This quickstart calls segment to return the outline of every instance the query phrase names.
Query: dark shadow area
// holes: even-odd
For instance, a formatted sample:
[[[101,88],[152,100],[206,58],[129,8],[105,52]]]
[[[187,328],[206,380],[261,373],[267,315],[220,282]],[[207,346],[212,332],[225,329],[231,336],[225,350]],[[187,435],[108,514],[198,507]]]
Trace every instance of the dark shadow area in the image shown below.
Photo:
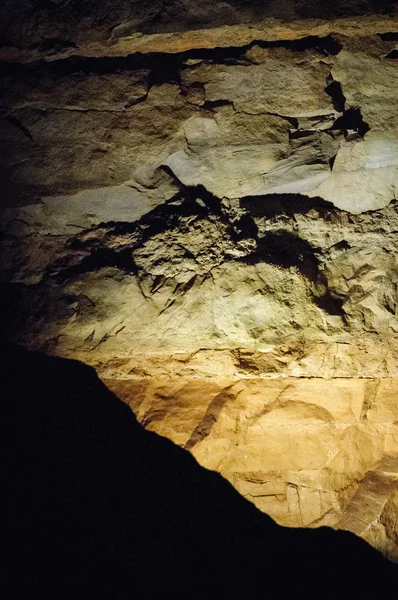
[[[276,265],[283,268],[296,267],[301,273],[301,274],[314,283],[318,282],[319,274],[318,260],[315,255],[316,250],[305,240],[288,230],[281,229],[277,231],[272,231],[265,233],[262,237],[257,240],[257,246],[255,252],[245,257],[239,259],[239,261],[251,264],[261,262]]]
[[[313,247],[309,242],[289,230],[281,229],[276,231],[271,231],[258,238],[256,250],[251,254],[237,260],[249,264],[264,262],[284,268],[295,267],[311,284],[313,302],[329,314],[344,317],[343,305],[344,299],[335,298],[327,286],[327,280],[319,265],[319,255],[322,249]]]
[[[315,50],[325,55],[337,55],[342,50],[343,46],[340,42],[331,35],[325,36],[307,36],[303,38],[295,40],[291,40],[271,42],[257,41],[251,45],[257,44],[262,47],[283,47],[295,51]]]
[[[306,214],[313,210],[321,217],[331,213],[342,212],[330,202],[326,201],[319,197],[310,198],[300,194],[271,194],[264,196],[247,196],[240,199],[240,206],[246,210],[255,217],[259,217],[274,218],[280,215],[284,215],[292,217],[297,214]]]
[[[105,267],[114,267],[124,271],[136,274],[138,270],[134,262],[133,253],[135,248],[154,236],[179,227],[182,218],[193,216],[202,217],[212,213],[217,214],[222,218],[221,205],[220,199],[208,192],[202,185],[187,187],[180,184],[180,191],[167,203],[158,206],[144,216],[137,222],[108,222],[85,230],[67,241],[65,248],[68,253],[64,256],[50,263],[46,272],[46,276],[56,279],[60,283],[84,273],[96,271]],[[110,247],[109,242],[116,236],[126,236],[126,245],[119,244],[117,248]],[[131,234],[135,234],[136,238],[135,242],[131,242]]]
[[[69,279],[75,278],[84,273],[93,272],[105,267],[114,267],[130,273],[137,274],[137,268],[134,262],[130,247],[119,250],[105,247],[95,246],[90,249],[88,254],[73,265],[74,257],[64,257],[53,262],[49,266],[46,273],[47,276],[54,277],[61,283]]]
[[[8,445],[5,480],[6,511],[1,514],[6,536],[2,538],[7,560],[3,566],[6,577],[6,590],[2,598],[68,599],[107,598],[114,600],[129,599],[193,598],[199,600],[303,597],[308,598],[345,597],[392,598],[397,580],[397,568],[364,542],[349,533],[329,530],[291,530],[279,527],[268,517],[260,513],[217,474],[202,469],[187,452],[141,427],[128,407],[116,398],[98,379],[93,370],[79,363],[28,352],[10,345],[1,347],[0,378],[4,422],[11,435]]]
[[[342,90],[342,87],[340,82],[333,80],[330,76],[331,80],[325,88],[325,92],[328,94],[332,101],[334,109],[338,112],[344,112],[346,103],[346,99]]]
[[[66,40],[61,38],[47,38],[40,42],[35,43],[31,45],[31,49],[37,49],[44,52],[53,53],[61,52],[68,49],[77,47],[75,43],[70,40]]]
[[[346,133],[351,130],[356,132],[359,136],[364,137],[369,130],[370,130],[370,126],[363,119],[361,112],[359,108],[353,107],[345,111],[342,116],[337,119],[333,125],[332,129],[337,130],[341,130]]]
[[[340,316],[344,319],[345,314],[343,309],[344,299],[335,298],[328,289],[322,296],[318,297],[314,296],[313,299],[315,304],[320,308],[326,312],[331,315]]]
[[[15,284],[2,281],[0,283],[0,349],[3,339],[11,339],[15,333],[22,325],[26,318],[26,308],[23,307],[23,299],[26,286],[19,284]]]
[[[200,107],[201,109],[209,111],[214,111],[216,108],[224,106],[233,106],[233,102],[229,100],[213,100],[215,101],[206,100]]]
[[[378,34],[380,38],[384,41],[398,41],[398,31],[394,31],[396,32],[390,32],[379,34]]]
[[[32,136],[28,129],[15,117],[11,115],[9,115],[4,118],[9,122],[9,123],[13,125],[23,133],[26,137],[32,141],[34,141]]]
[[[231,239],[235,242],[245,239],[252,238],[257,239],[258,235],[258,226],[250,213],[244,213],[232,221],[230,225],[230,233]]]
[[[88,57],[76,55],[47,62],[41,60],[32,62],[28,64],[0,62],[0,75],[12,75],[15,79],[31,80],[34,87],[35,79],[63,77],[79,73],[87,75],[92,74],[102,74],[133,71],[140,69],[150,69],[150,87],[167,83],[181,83],[180,71],[190,67],[185,62],[191,59],[203,60],[213,64],[234,65],[247,63],[245,55],[250,48],[257,45],[263,48],[284,48],[292,51],[303,52],[307,50],[317,51],[326,56],[338,54],[343,46],[330,35],[324,37],[308,36],[298,40],[281,40],[270,42],[265,42],[261,40],[254,40],[245,45],[208,48],[195,48],[181,52],[172,53],[162,52],[150,52],[146,53],[136,52],[127,56],[103,57]],[[41,41],[37,47],[52,54],[57,51],[57,46],[50,40]],[[63,42],[63,46],[59,47],[58,52],[75,45],[71,42]]]

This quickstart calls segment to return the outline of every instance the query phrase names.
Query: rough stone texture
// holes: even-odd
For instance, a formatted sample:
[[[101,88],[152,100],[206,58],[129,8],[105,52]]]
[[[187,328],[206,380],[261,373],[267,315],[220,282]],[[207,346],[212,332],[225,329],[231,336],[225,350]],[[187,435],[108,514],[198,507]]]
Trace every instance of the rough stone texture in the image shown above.
[[[327,525],[350,530],[362,536],[393,559],[397,561],[396,534],[396,497],[398,482],[396,450],[398,438],[396,419],[396,379],[322,379],[290,378],[267,379],[251,378],[233,380],[180,378],[176,379],[104,379],[105,383],[132,407],[138,418],[146,427],[168,437],[191,452],[203,466],[218,471],[259,508],[272,516],[281,524],[294,527],[313,527]]]
[[[113,43],[120,38],[136,34],[153,34],[163,32],[177,32],[189,30],[243,24],[255,24],[263,19],[282,19],[288,23],[302,18],[327,19],[358,15],[385,14],[396,12],[396,2],[389,0],[346,0],[342,2],[326,3],[320,0],[232,0],[216,2],[209,0],[199,0],[193,3],[188,0],[152,0],[144,3],[138,0],[99,0],[95,3],[74,2],[73,0],[4,0],[1,10],[0,40],[2,45],[33,48],[39,46],[53,49],[77,45],[90,41],[95,41]]]
[[[171,33],[185,6],[180,2],[174,13],[161,7],[131,26],[126,5],[118,2],[109,18],[101,23],[93,11],[78,22],[57,17],[71,9],[67,1],[36,12],[26,1],[17,17],[34,19],[20,38],[16,19],[4,39],[0,67],[0,120],[2,164],[1,263],[2,294],[5,304],[2,327],[19,343],[54,354],[75,357],[95,366],[106,383],[131,406],[143,424],[190,450],[202,465],[220,471],[241,493],[283,525],[315,527],[326,524],[356,532],[393,559],[397,560],[398,360],[397,319],[398,143],[396,18],[387,16],[323,21],[292,22],[295,17],[318,16],[302,3],[268,3],[268,11],[223,3],[208,30],[192,31],[209,25],[204,2],[178,26],[187,33]],[[362,14],[374,9],[373,3],[364,3]],[[284,18],[285,22],[263,21],[270,16]],[[47,30],[39,44],[41,21]],[[337,7],[330,8],[332,18],[340,16]]]

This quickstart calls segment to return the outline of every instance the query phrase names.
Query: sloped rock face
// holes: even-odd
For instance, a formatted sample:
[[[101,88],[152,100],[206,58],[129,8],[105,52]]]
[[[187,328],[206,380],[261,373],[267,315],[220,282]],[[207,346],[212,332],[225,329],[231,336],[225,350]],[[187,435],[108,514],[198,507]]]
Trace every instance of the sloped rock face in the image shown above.
[[[190,450],[201,464],[222,473],[245,496],[283,525],[314,527],[326,524],[356,532],[390,557],[397,560],[398,361],[397,320],[398,143],[396,18],[385,16],[321,22],[260,22],[254,13],[240,13],[240,20],[207,30],[172,33],[165,25],[153,30],[138,26],[92,32],[87,39],[77,32],[71,44],[23,44],[15,37],[0,51],[2,176],[1,245],[2,291],[8,311],[3,326],[12,338],[28,347],[80,359],[95,367],[108,386],[131,405],[141,423]],[[58,29],[51,39],[61,39]]]

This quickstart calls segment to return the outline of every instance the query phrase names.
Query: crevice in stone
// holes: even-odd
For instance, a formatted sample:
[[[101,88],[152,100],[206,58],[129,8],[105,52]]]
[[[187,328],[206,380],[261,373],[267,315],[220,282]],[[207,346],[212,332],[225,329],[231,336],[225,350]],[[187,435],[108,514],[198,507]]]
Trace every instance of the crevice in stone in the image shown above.
[[[83,107],[48,105],[45,107],[38,107],[34,106],[32,107],[26,106],[19,108],[13,108],[5,106],[0,106],[3,109],[13,110],[14,113],[24,112],[27,108],[38,113],[45,113],[50,110],[55,112],[58,111],[64,111],[74,113],[110,113],[108,114],[123,113],[127,109],[147,99],[147,94],[144,96],[129,102],[124,107],[118,108],[103,108]]]
[[[343,45],[330,34],[327,36],[322,37],[318,36],[308,36],[295,40],[270,42],[258,41],[251,42],[251,45],[258,45],[264,48],[271,47],[282,47],[294,51],[298,51],[315,50],[322,53],[327,56],[330,55],[335,56],[342,50]]]
[[[256,42],[254,41],[250,43],[242,46],[219,47],[188,50],[180,54],[182,63],[191,59],[207,61],[210,64],[222,64],[228,66],[238,65],[247,63],[243,56]],[[183,65],[186,67],[190,65]]]
[[[299,123],[298,118],[285,115],[278,113],[267,111],[260,114],[278,117],[279,118],[286,121],[291,125],[293,129],[298,129],[299,127]],[[250,114],[252,113],[245,112],[245,114]]]
[[[128,109],[138,104],[142,103],[146,101],[148,97],[148,91],[146,94],[138,98],[133,99],[129,101],[128,102],[125,106],[125,107],[123,108]]]
[[[398,31],[394,32],[389,32],[378,34],[377,35],[384,41],[398,41]]]
[[[344,111],[343,115],[336,120],[332,127],[333,130],[343,130],[346,138],[351,138],[350,133],[352,131],[359,136],[363,138],[370,129],[369,124],[364,121],[362,115],[361,111],[359,107],[352,107]]]
[[[45,69],[53,73],[68,75],[78,72],[86,74],[93,73],[101,74],[114,72],[147,69],[160,74],[156,76],[161,79],[161,72],[168,73],[174,73],[190,67],[186,62],[191,59],[203,60],[211,64],[223,64],[227,65],[244,64],[248,62],[244,55],[254,46],[258,45],[263,48],[284,48],[294,51],[303,52],[307,50],[316,50],[326,55],[337,55],[343,46],[330,35],[325,37],[310,36],[297,40],[281,40],[270,42],[255,39],[248,44],[240,46],[192,49],[177,53],[155,52],[143,53],[137,52],[127,56],[111,57],[89,57],[81,55],[62,57],[49,61],[41,60],[28,63],[10,63],[6,61],[0,61],[0,73],[18,75],[19,72],[33,71],[37,69]]]
[[[201,109],[206,110],[213,110],[216,108],[224,106],[233,106],[233,102],[229,100],[225,99],[225,100],[221,99],[213,101],[207,100],[201,105],[200,106]]]
[[[255,251],[247,256],[237,259],[239,262],[243,262],[247,264],[255,264],[260,262],[264,262],[278,266],[283,268],[296,267],[300,273],[313,283],[318,283],[319,275],[318,261],[315,256],[315,249],[305,240],[301,238],[296,234],[286,229],[279,229],[281,230],[267,232],[262,238],[257,239],[257,246]]]
[[[386,59],[398,59],[398,49],[394,48],[390,53],[385,56]]]
[[[341,83],[334,80],[330,73],[327,79],[327,85],[325,91],[330,97],[332,101],[334,107],[337,112],[342,113],[344,112],[346,103],[346,98],[343,93]]]
[[[90,252],[75,264],[70,264],[70,257],[59,259],[50,264],[47,270],[47,276],[54,278],[59,282],[63,282],[67,280],[75,278],[83,273],[94,272],[106,267],[114,267],[127,272],[137,274],[137,268],[134,262],[131,250],[127,248],[117,251],[108,247],[93,247]]]
[[[202,282],[204,277],[200,278],[195,274],[188,281],[181,283],[177,283],[170,297],[163,308],[159,313],[159,317],[161,315],[172,306],[174,305],[177,299],[183,296],[192,288],[197,281],[199,279],[199,283],[201,283],[200,279],[202,280]],[[163,282],[162,285],[158,285],[156,289],[160,289],[161,286],[162,288]],[[165,282],[167,278],[164,278]]]
[[[166,60],[162,60],[156,63],[156,68],[152,68],[149,74],[148,81],[148,91],[155,86],[159,86],[164,84],[169,83],[180,85],[181,83],[181,65],[175,64]]]
[[[34,141],[33,137],[29,130],[25,127],[19,119],[12,115],[7,115],[5,118],[6,122],[7,121],[23,133],[26,137],[32,141]]]
[[[344,300],[335,297],[327,290],[324,294],[318,297],[314,296],[313,299],[314,303],[321,309],[326,312],[330,315],[343,317],[344,313],[342,306],[343,306]]]
[[[334,244],[327,249],[330,252],[332,249],[334,252],[339,251],[345,251],[350,249],[351,247],[350,243],[346,240],[344,239]]]

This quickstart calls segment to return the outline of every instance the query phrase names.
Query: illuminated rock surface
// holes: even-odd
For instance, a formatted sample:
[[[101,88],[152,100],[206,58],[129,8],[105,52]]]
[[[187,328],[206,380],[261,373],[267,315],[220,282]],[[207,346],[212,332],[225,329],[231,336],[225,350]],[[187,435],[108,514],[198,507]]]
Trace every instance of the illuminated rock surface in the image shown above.
[[[398,428],[398,108],[397,18],[387,15],[354,17],[330,11],[330,21],[309,19],[322,16],[318,4],[283,14],[240,9],[238,3],[220,3],[216,12],[206,2],[182,21],[183,2],[176,12],[145,14],[133,23],[121,4],[110,19],[88,29],[87,14],[78,22],[57,20],[58,9],[40,16],[49,29],[40,35],[39,18],[21,40],[15,25],[9,27],[0,50],[2,175],[1,264],[5,303],[13,314],[4,322],[12,338],[27,347],[62,356],[78,358],[94,366],[108,386],[131,405],[140,421],[149,429],[161,433],[192,452],[201,465],[221,472],[242,494],[281,524],[295,527],[328,525],[356,532],[393,559],[397,560]]]

